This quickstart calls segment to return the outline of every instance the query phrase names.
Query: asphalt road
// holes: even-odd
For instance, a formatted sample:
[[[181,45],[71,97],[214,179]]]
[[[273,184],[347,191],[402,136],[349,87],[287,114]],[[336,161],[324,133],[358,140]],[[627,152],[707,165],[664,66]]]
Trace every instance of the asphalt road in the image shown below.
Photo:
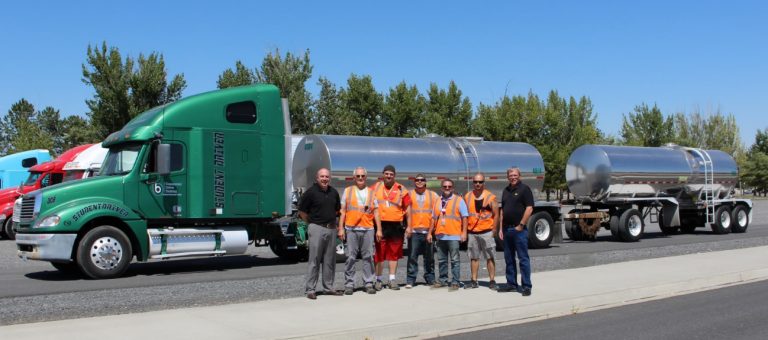
[[[195,306],[222,304],[301,296],[306,263],[283,263],[266,247],[251,247],[247,255],[219,258],[188,259],[132,264],[125,277],[109,280],[88,280],[81,277],[58,272],[47,262],[23,261],[16,256],[15,242],[4,240],[0,242],[0,324],[8,324],[157,310]],[[662,234],[655,223],[647,223],[645,236],[639,243],[612,242],[609,231],[601,231],[595,242],[585,241],[573,242],[567,239],[547,249],[531,250],[533,272],[587,266],[641,259],[764,245],[768,243],[768,201],[755,201],[754,221],[746,234],[715,235],[709,230],[701,229],[695,233],[670,236]],[[462,279],[469,278],[466,255],[462,252]],[[503,253],[497,253],[497,275],[503,275]],[[337,265],[336,286],[341,287],[343,265]],[[401,282],[404,278],[404,260],[401,260],[397,275]]]
[[[648,302],[522,324],[501,327],[440,338],[445,340],[476,339],[552,339],[585,340],[611,338],[620,339],[765,339],[768,332],[768,303],[768,280],[754,283],[739,285]]]

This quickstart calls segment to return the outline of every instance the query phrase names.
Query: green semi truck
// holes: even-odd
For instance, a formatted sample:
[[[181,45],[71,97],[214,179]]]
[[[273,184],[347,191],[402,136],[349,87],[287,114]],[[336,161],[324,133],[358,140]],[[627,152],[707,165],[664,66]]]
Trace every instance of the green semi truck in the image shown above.
[[[288,163],[286,150],[290,145],[290,132],[278,89],[271,85],[256,85],[204,93],[144,112],[102,142],[109,150],[98,177],[58,185],[25,195],[20,206],[17,241],[18,255],[24,259],[49,261],[61,271],[79,270],[90,277],[99,279],[121,276],[135,256],[138,261],[190,256],[243,254],[252,242],[271,243],[282,256],[297,256],[290,251],[297,246],[284,243],[288,227],[296,228],[296,223],[289,225],[291,195],[285,174]]]

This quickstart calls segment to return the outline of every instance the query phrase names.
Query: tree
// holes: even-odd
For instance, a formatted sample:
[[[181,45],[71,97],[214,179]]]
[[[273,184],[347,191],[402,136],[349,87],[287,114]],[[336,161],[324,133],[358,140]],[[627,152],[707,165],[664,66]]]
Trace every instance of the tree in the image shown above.
[[[409,87],[404,81],[393,88],[391,88],[384,102],[382,121],[383,127],[382,135],[394,137],[413,137],[420,136],[425,134],[425,126],[426,114],[425,112],[426,102],[425,98],[421,95],[415,85]]]
[[[630,145],[656,147],[674,141],[673,120],[669,117],[665,119],[659,109],[655,104],[651,109],[644,103],[635,107],[634,113],[629,113],[623,117],[623,122],[621,130],[621,135],[625,144]]]
[[[383,106],[383,96],[377,92],[372,82],[372,78],[368,75],[362,76],[351,74],[347,81],[347,89],[341,91],[345,110],[350,114],[356,117],[355,121],[358,125],[357,132],[362,135],[369,136],[381,136],[383,132],[382,110]]]
[[[70,115],[60,121],[61,131],[61,149],[65,151],[76,146],[85,144],[101,142],[102,141],[98,133],[88,119],[75,115]]]
[[[746,186],[754,188],[755,191],[765,193],[768,189],[768,154],[758,151],[756,151],[750,155],[743,168],[741,179]]]
[[[463,96],[454,81],[450,81],[447,91],[439,88],[435,83],[431,84],[428,93],[426,121],[426,129],[428,133],[433,133],[448,137],[469,135],[471,131],[472,115],[472,106],[468,98]]]
[[[178,99],[186,85],[183,74],[174,76],[169,84],[167,80],[167,76],[163,55],[153,52],[146,57],[140,53],[137,66],[131,57],[126,57],[124,61],[117,47],[108,47],[105,41],[100,48],[94,48],[89,45],[87,52],[87,64],[82,64],[83,82],[88,85],[93,86],[95,93],[93,99],[85,100],[90,110],[87,114],[95,128],[99,139],[104,139],[107,135],[120,129],[129,121],[138,114],[159,105],[167,104]]]
[[[273,84],[280,89],[281,96],[288,99],[292,129],[294,133],[302,134],[311,132],[313,128],[310,107],[312,100],[310,93],[306,90],[305,85],[306,81],[311,77],[313,68],[310,62],[309,54],[309,50],[306,50],[303,57],[295,56],[288,51],[283,59],[280,54],[280,51],[276,49],[274,53],[268,53],[263,60],[260,69],[256,70],[255,75],[256,82]],[[247,75],[242,75],[243,79],[247,79]]]
[[[761,130],[757,130],[754,144],[750,147],[749,151],[750,153],[759,152],[763,153],[768,155],[768,128]]]
[[[318,83],[321,87],[319,97],[314,106],[314,112],[313,117],[317,120],[312,123],[314,133],[340,135],[361,135],[361,125],[359,117],[346,110],[344,102],[344,91],[336,88],[338,87],[325,77],[320,77]]]
[[[0,154],[4,155],[32,149],[52,149],[53,145],[52,138],[42,125],[48,125],[48,122],[39,120],[40,112],[35,111],[34,105],[23,98],[12,105],[10,109],[0,123],[0,133],[2,144],[0,147]],[[46,113],[46,118],[50,114]]]
[[[256,77],[255,73],[246,67],[244,65],[240,60],[236,60],[235,70],[229,69],[225,70],[218,78],[217,83],[217,87],[221,89],[252,84],[256,82]]]

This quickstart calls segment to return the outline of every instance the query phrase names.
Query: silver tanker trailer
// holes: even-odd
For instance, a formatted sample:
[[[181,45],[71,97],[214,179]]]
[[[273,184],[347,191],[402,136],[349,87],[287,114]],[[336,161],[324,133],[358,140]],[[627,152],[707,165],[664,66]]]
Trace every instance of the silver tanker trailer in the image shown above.
[[[353,184],[352,172],[357,166],[364,166],[368,171],[368,185],[380,179],[382,169],[389,163],[397,168],[397,182],[412,190],[412,180],[417,173],[424,173],[428,178],[428,188],[438,190],[442,179],[449,178],[454,180],[457,193],[464,194],[472,189],[472,178],[478,171],[486,175],[486,188],[498,196],[507,184],[506,170],[511,167],[520,167],[522,180],[530,186],[535,196],[542,190],[545,172],[543,160],[540,154],[533,146],[524,143],[484,141],[480,138],[448,138],[442,137],[406,138],[316,135],[307,135],[298,143],[292,165],[292,177],[294,188],[300,192],[310,187],[314,181],[317,170],[324,167],[331,171],[331,185],[339,189]],[[530,246],[538,248],[547,247],[553,239],[555,222],[560,220],[559,202],[538,201],[528,225],[530,232]]]
[[[577,208],[564,215],[564,227],[567,235],[574,240],[592,239],[600,228],[609,229],[615,239],[625,241],[638,241],[643,235],[645,218],[650,216],[651,222],[657,222],[664,233],[691,232],[699,227],[711,226],[714,233],[745,233],[752,218],[752,204],[750,200],[731,197],[738,178],[738,167],[733,158],[722,151],[688,148],[670,144],[663,147],[645,147],[584,145],[573,151],[565,168],[568,188],[575,197]]]

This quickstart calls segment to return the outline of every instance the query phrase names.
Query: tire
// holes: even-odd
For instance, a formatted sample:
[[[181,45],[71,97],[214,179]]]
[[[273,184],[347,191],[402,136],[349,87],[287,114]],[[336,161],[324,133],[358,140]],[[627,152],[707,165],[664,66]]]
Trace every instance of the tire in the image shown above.
[[[565,224],[566,233],[572,241],[581,241],[585,240],[585,238],[578,223],[573,223],[575,222],[569,220],[564,222]]]
[[[675,227],[670,227],[664,224],[664,217],[662,212],[658,216],[658,223],[659,227],[663,234],[668,235],[673,235],[678,233],[680,229],[681,228]]]
[[[712,231],[716,234],[727,234],[731,232],[732,219],[731,215],[731,211],[730,207],[725,205],[721,205],[715,210],[714,221],[711,225]]]
[[[731,218],[732,222],[731,231],[734,233],[745,233],[749,225],[749,208],[743,205],[738,205],[733,209]]]
[[[549,247],[554,235],[553,229],[555,224],[550,215],[546,211],[541,211],[534,214],[529,220],[527,224],[527,227],[529,231],[529,244],[530,248],[538,249],[539,248],[545,248]]]
[[[51,262],[51,265],[56,269],[62,273],[67,274],[78,274],[81,272],[80,271],[76,263],[74,262],[63,263],[59,262]]]
[[[300,247],[297,247],[297,249],[287,249],[284,241],[282,237],[277,237],[270,240],[269,244],[270,248],[274,254],[278,256],[281,260],[292,263],[304,261],[308,258],[308,249]]]
[[[636,209],[628,209],[622,213],[619,219],[618,233],[623,242],[638,242],[642,236],[644,229],[644,223],[640,212]]]
[[[14,231],[12,227],[13,227],[12,218],[11,219],[10,215],[3,225],[3,233],[6,238],[10,240],[15,240],[15,238],[16,232]]]
[[[133,257],[132,246],[128,237],[122,231],[115,227],[107,225],[103,225],[95,228],[87,232],[80,241],[77,248],[76,258],[76,262],[81,271],[87,276],[93,279],[106,279],[119,277],[126,271]]]
[[[616,241],[622,241],[622,239],[619,232],[619,221],[620,217],[619,217],[623,211],[619,211],[619,216],[614,215],[610,217],[610,222],[609,220],[611,234],[613,239]]]

